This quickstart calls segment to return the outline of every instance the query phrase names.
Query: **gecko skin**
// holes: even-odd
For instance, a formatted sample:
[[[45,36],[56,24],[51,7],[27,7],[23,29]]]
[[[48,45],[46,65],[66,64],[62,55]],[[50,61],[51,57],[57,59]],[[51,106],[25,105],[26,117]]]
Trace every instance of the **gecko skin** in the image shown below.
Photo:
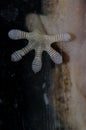
[[[16,62],[22,59],[23,55],[24,56],[32,50],[35,50],[35,57],[32,64],[32,70],[36,73],[40,71],[42,67],[42,55],[43,51],[46,51],[49,55],[53,62],[57,64],[61,64],[62,62],[62,56],[51,47],[51,44],[55,42],[59,42],[60,43],[64,42],[68,42],[72,40],[72,35],[69,33],[65,32],[59,33],[59,30],[58,33],[54,34],[53,33],[49,34],[46,31],[46,26],[45,28],[46,21],[44,21],[41,15],[31,14],[29,14],[26,18],[26,25],[27,27],[30,32],[29,34],[29,32],[25,32],[17,29],[13,29],[9,31],[8,36],[13,40],[26,39],[28,40],[28,44],[23,48],[19,50],[14,52],[11,56],[11,60],[14,62]],[[44,2],[43,5],[46,5],[46,2]],[[52,3],[51,4],[52,6]]]

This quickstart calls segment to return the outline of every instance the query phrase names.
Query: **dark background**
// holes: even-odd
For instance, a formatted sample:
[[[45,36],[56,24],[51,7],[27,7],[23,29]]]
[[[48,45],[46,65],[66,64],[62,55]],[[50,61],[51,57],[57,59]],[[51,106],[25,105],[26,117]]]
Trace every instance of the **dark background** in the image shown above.
[[[44,92],[48,93],[49,85],[50,87],[51,67],[51,62],[49,56],[45,53],[43,53],[43,59],[42,57],[43,65],[42,69],[39,73],[35,74],[34,74],[31,67],[34,56],[34,51],[33,51],[28,54],[20,61],[16,63],[11,62],[11,54],[16,50],[20,49],[26,45],[27,41],[26,40],[22,40],[14,41],[8,38],[8,33],[10,29],[20,29],[26,31],[28,30],[25,26],[25,16],[29,13],[36,13],[41,14],[41,0],[1,0],[0,3],[0,130],[53,130],[53,118],[52,116],[50,107],[46,107],[43,97]],[[47,84],[46,85],[45,89],[42,88],[43,83]]]

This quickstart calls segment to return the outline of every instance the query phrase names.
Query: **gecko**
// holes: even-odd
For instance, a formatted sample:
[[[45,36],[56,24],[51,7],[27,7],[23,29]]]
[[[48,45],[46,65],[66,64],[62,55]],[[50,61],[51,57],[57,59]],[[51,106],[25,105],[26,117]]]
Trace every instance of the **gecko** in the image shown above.
[[[47,12],[49,11],[45,11],[44,13],[44,10],[46,10],[46,7],[43,7],[47,5],[45,4],[47,3],[51,5],[56,5],[52,3],[56,3],[53,1],[54,2],[48,1],[43,0],[45,1],[42,2],[43,8],[41,9],[43,10],[43,15],[31,14],[27,15],[26,18],[26,26],[30,32],[25,32],[21,30],[15,29],[10,30],[8,34],[9,38],[14,39],[12,40],[26,39],[28,40],[28,44],[23,48],[19,50],[14,52],[11,56],[11,60],[14,62],[20,61],[22,58],[24,56],[32,50],[35,50],[35,55],[34,59],[32,63],[32,71],[33,69],[34,73],[36,73],[40,71],[42,67],[42,55],[43,51],[46,51],[49,55],[53,62],[57,64],[61,64],[62,62],[62,56],[51,47],[52,43],[57,42],[68,42],[72,40],[73,36],[71,33],[67,32],[59,32],[59,31],[57,28],[58,32],[53,33],[52,30],[48,31],[52,33],[48,33],[47,28],[52,28],[53,30],[53,27],[48,27],[54,25],[52,21],[51,24],[53,25],[46,25],[48,24],[45,18],[48,18],[48,14]]]

